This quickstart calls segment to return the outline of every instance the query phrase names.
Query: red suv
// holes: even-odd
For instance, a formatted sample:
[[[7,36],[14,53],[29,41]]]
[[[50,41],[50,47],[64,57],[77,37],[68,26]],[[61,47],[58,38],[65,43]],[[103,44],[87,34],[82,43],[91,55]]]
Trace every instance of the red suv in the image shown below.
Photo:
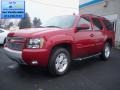
[[[14,61],[15,61],[21,65],[22,64],[26,65],[39,66],[48,67],[49,70],[51,74],[56,75],[61,75],[65,74],[68,70],[69,67],[72,60],[83,60],[83,59],[98,55],[103,59],[101,60],[108,60],[110,56],[111,50],[114,45],[115,34],[114,33],[113,27],[109,20],[108,20],[103,17],[98,16],[89,14],[85,14],[80,16],[78,15],[73,15],[57,16],[52,18],[46,22],[45,22],[38,28],[27,29],[21,30],[14,32],[9,33],[8,38],[7,36],[7,41],[4,48],[7,56]]]

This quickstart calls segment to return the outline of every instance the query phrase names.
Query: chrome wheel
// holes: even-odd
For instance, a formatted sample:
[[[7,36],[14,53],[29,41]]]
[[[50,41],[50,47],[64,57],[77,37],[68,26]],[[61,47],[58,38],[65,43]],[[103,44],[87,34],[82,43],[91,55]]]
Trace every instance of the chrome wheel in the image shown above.
[[[51,55],[51,59],[50,57],[48,68],[50,73],[55,76],[57,75],[60,76],[65,74],[65,72],[66,74],[69,69],[70,65],[70,54],[65,48],[57,47],[55,48],[54,49]]]
[[[101,59],[105,61],[109,59],[111,53],[112,47],[110,43],[106,43],[103,50],[102,51],[100,55]]]
[[[110,50],[111,52],[109,45],[107,45],[105,49],[105,55],[107,59],[110,55]]]
[[[57,57],[55,61],[55,67],[58,72],[64,72],[66,69],[68,65],[68,59],[66,54],[64,53],[60,53]]]

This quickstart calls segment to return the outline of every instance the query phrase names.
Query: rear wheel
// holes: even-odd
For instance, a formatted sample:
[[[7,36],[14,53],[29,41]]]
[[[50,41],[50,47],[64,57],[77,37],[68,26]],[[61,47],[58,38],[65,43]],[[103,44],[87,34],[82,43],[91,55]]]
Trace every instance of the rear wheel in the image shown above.
[[[49,63],[49,67],[48,67],[51,74],[55,76],[58,75],[60,76],[61,75],[65,74],[67,72],[70,65],[70,55],[68,51],[66,49],[62,48],[55,48],[52,53]]]
[[[108,60],[110,56],[112,47],[111,46],[109,43],[106,43],[104,48],[100,56],[103,60]]]

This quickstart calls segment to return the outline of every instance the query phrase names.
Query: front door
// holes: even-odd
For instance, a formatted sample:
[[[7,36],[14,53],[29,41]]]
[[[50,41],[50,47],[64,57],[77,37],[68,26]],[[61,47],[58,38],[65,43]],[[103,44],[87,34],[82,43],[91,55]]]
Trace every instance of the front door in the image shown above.
[[[78,30],[75,35],[75,39],[76,49],[78,50],[76,50],[78,54],[79,57],[85,57],[91,55],[96,51],[94,51],[95,49],[95,42],[94,33],[91,26],[91,22],[90,22],[89,18],[85,17],[81,17],[79,22],[78,25],[78,26],[82,24],[85,24],[89,25],[90,28],[89,29],[79,30]]]

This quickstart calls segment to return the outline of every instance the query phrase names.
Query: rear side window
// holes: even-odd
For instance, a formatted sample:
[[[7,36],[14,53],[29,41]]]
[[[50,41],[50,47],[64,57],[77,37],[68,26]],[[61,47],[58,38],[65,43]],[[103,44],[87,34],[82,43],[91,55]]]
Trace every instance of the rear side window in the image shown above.
[[[92,18],[92,19],[94,26],[94,30],[102,30],[103,28],[103,27],[99,19],[95,18]]]
[[[114,29],[112,23],[107,20],[103,20],[103,22],[106,28],[109,30],[113,31]]]

